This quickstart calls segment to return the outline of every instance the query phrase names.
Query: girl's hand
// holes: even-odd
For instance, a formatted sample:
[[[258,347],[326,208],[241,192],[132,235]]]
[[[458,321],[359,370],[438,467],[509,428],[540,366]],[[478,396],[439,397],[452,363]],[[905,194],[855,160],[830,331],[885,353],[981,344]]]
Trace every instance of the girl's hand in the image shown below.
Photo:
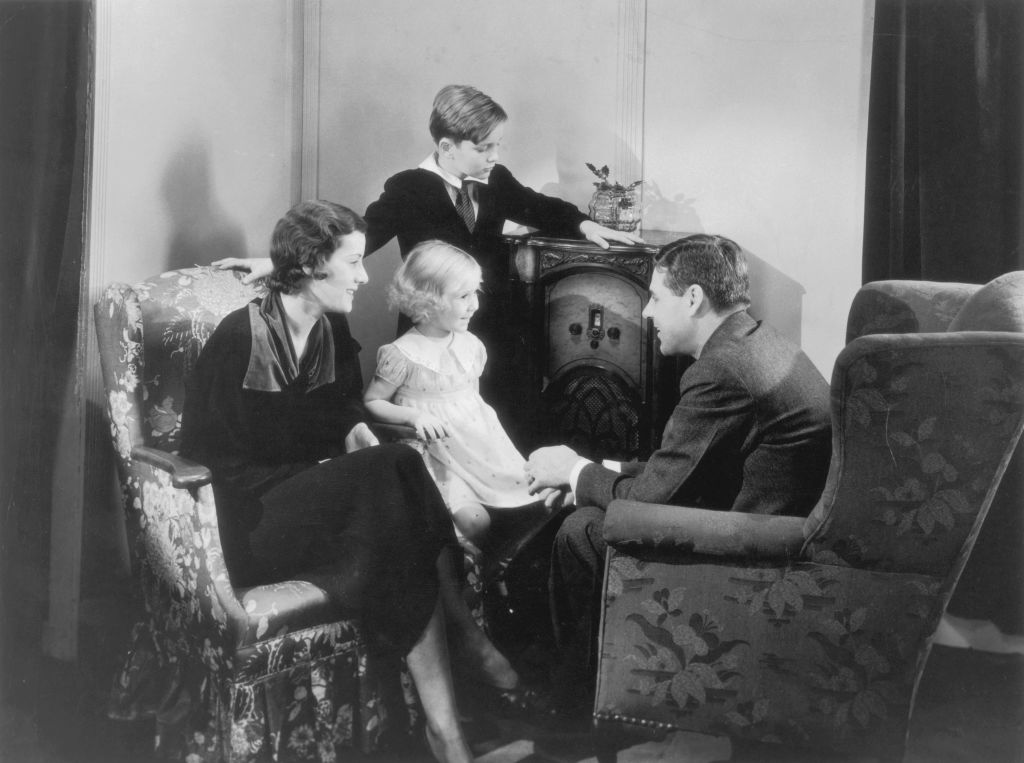
[[[353,427],[345,438],[345,447],[346,453],[352,453],[365,448],[375,446],[379,444],[379,440],[370,429],[366,423],[360,422]]]
[[[410,423],[416,430],[418,437],[428,442],[448,438],[449,432],[444,422],[439,418],[431,414],[424,412],[418,412]]]
[[[537,493],[537,498],[543,501],[546,508],[552,510],[569,506],[574,504],[574,494],[570,491],[557,488],[545,488]]]
[[[270,276],[273,271],[273,266],[270,258],[248,258],[228,257],[212,262],[211,267],[220,270],[234,270],[246,273],[242,280],[246,284],[250,284],[258,279]]]

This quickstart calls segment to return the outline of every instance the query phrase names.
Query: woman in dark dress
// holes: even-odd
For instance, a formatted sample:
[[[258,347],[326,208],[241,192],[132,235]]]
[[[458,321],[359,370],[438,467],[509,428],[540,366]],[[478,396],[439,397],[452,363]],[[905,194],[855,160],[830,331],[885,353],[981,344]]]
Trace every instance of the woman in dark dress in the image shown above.
[[[404,445],[381,445],[365,423],[357,344],[350,334],[344,314],[352,310],[354,293],[368,280],[363,264],[365,222],[349,209],[329,202],[309,201],[292,208],[274,229],[271,251],[274,268],[266,297],[228,315],[211,336],[197,362],[183,414],[183,454],[211,467],[226,558],[234,583],[250,585],[299,578],[318,584],[345,612],[361,617],[370,650],[403,653],[423,704],[431,750],[440,761],[471,761],[454,702],[444,620],[462,663],[493,688],[514,690],[519,677],[473,621],[460,594],[456,563],[461,559],[449,514],[418,454]]]

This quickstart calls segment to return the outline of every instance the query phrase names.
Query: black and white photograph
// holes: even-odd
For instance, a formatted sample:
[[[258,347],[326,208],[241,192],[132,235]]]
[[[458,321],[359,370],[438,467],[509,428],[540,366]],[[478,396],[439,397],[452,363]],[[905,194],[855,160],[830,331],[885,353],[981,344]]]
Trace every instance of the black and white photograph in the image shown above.
[[[1024,2],[1010,0],[0,0],[0,391],[0,760],[4,763],[1021,763],[1024,744]]]

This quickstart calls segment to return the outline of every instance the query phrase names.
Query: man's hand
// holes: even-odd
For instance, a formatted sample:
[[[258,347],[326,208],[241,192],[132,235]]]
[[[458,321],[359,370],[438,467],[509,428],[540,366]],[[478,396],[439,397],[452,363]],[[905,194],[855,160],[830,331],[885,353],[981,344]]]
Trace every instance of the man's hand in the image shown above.
[[[585,220],[579,225],[579,230],[584,237],[604,249],[608,249],[610,241],[631,245],[644,243],[642,238],[624,231],[619,231],[602,226],[591,220]]]
[[[271,275],[273,271],[273,266],[270,258],[248,258],[228,257],[212,262],[211,267],[220,270],[236,270],[246,273],[242,280],[247,285],[257,280]]]
[[[379,440],[366,423],[360,422],[353,427],[345,438],[345,447],[346,453],[352,453],[365,448],[375,446],[379,444]]]
[[[410,424],[416,429],[417,437],[428,442],[447,438],[450,434],[444,422],[436,416],[426,412],[420,412]]]
[[[531,494],[537,494],[545,488],[568,488],[570,475],[573,467],[580,458],[576,452],[566,446],[553,446],[538,449],[531,454],[525,466],[525,472],[527,477],[528,487]]]

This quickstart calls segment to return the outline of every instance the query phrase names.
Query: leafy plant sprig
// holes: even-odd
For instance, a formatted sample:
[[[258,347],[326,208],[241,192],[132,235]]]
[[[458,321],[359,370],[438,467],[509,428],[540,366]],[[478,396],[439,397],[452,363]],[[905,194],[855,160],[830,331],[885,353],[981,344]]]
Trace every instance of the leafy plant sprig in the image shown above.
[[[590,169],[593,174],[599,178],[599,182],[594,182],[595,187],[601,190],[624,193],[640,185],[643,181],[638,179],[627,185],[623,185],[618,182],[614,182],[609,180],[610,171],[608,166],[604,165],[599,169],[593,163],[586,162],[586,166]]]

